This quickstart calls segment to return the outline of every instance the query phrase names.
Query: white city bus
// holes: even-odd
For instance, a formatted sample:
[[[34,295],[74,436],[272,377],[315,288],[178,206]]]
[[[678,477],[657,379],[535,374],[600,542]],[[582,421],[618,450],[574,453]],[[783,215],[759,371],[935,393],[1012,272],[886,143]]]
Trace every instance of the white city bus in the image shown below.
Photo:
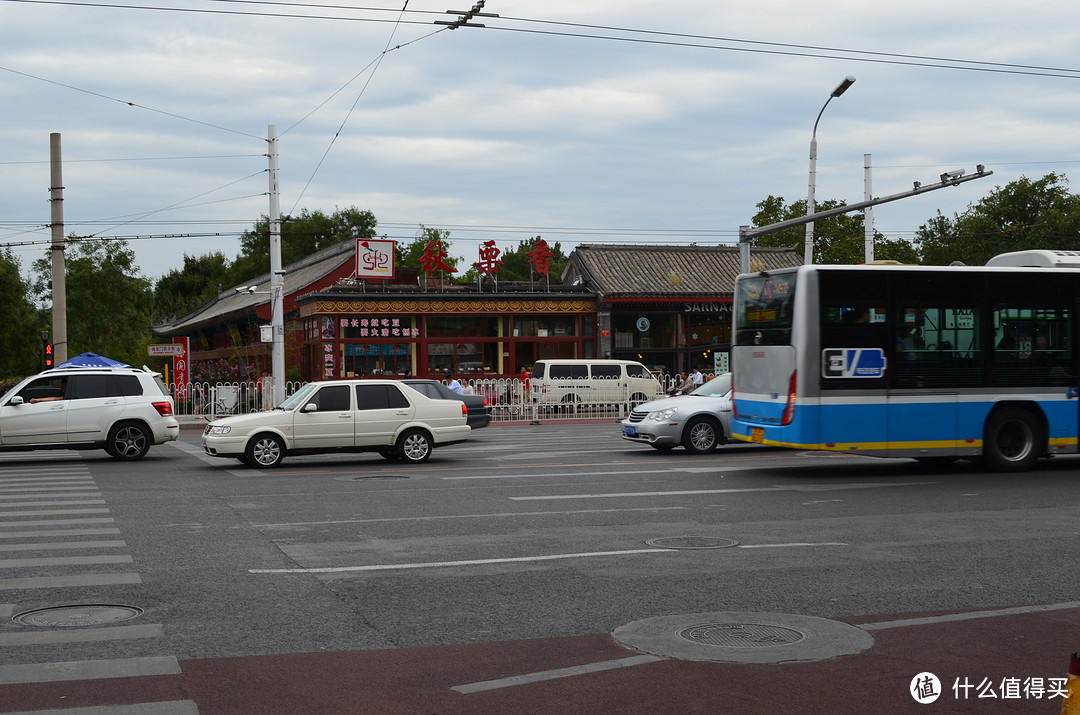
[[[1080,255],[1074,252],[1028,251],[998,256],[985,266],[815,265],[743,275],[736,280],[734,345],[731,352],[734,378],[733,438],[741,440],[807,450],[830,450],[879,456],[927,459],[980,458],[987,467],[1000,471],[1028,470],[1040,456],[1077,452],[1080,427],[1080,349]]]

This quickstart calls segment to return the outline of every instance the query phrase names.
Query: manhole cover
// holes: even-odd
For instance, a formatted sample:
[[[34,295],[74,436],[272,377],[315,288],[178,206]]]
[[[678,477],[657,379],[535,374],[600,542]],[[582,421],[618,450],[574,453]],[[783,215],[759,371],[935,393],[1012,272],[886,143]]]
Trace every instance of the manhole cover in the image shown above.
[[[13,621],[25,625],[44,627],[78,627],[110,624],[134,618],[142,614],[142,609],[130,606],[120,605],[89,604],[52,607],[34,610],[19,614],[13,617]]]
[[[806,634],[796,630],[773,625],[757,624],[720,623],[695,625],[678,631],[678,636],[692,642],[713,646],[728,648],[764,648],[791,645],[806,639]]]
[[[853,625],[816,617],[791,614],[728,611],[724,612],[661,616],[633,622],[615,629],[612,635],[617,643],[644,653],[692,661],[756,664],[807,662],[825,660],[861,652],[873,646],[873,638],[865,631]]]
[[[738,545],[738,541],[728,538],[692,536],[682,536],[678,537],[665,537],[647,540],[646,543],[655,547],[675,549],[714,549],[732,547]]]

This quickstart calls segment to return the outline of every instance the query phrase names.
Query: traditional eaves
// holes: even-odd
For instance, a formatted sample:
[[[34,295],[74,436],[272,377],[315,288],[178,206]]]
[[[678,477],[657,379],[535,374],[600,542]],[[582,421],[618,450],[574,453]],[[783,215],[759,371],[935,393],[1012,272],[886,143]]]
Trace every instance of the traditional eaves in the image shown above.
[[[736,276],[740,273],[739,247],[604,245],[582,244],[574,249],[570,257],[587,283],[602,297],[668,297],[675,298],[717,296],[732,293]],[[789,248],[752,248],[751,257],[754,270],[769,270],[800,265],[802,261],[797,252]]]

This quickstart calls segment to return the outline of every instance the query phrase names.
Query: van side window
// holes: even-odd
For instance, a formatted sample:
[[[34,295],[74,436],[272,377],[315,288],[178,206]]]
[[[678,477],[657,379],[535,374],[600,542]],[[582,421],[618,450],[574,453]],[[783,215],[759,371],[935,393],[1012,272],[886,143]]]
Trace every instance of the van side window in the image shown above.
[[[639,364],[628,364],[626,367],[628,376],[632,378],[652,378],[652,374],[643,366]]]
[[[620,365],[599,364],[591,366],[593,378],[606,379],[620,379],[622,374],[622,369]]]
[[[588,376],[588,366],[584,364],[556,364],[549,365],[548,374],[549,379],[586,379]]]

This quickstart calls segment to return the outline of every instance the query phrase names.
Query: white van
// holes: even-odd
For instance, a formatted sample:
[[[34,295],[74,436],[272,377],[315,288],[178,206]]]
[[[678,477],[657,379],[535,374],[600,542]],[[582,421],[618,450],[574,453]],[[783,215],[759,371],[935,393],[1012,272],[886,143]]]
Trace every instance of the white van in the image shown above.
[[[532,401],[539,404],[557,404],[576,403],[595,404],[640,403],[655,399],[663,394],[660,383],[643,364],[633,361],[606,359],[551,359],[536,362],[530,378],[530,390]]]

